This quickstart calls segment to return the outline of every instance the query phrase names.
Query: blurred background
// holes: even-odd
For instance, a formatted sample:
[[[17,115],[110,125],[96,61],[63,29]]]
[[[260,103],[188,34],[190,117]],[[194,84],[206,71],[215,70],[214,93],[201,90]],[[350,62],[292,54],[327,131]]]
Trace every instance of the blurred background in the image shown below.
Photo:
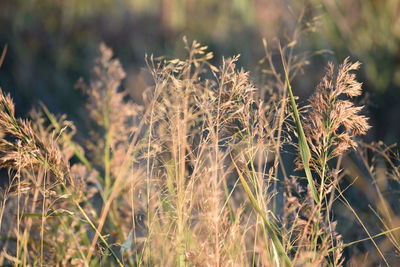
[[[104,42],[114,50],[115,54],[122,62],[129,77],[124,84],[139,103],[141,92],[147,81],[143,71],[145,54],[164,55],[172,57],[184,55],[182,38],[185,34],[189,40],[195,39],[208,46],[215,53],[217,65],[222,56],[241,54],[240,65],[256,74],[259,67],[258,62],[265,55],[261,39],[272,40],[275,36],[284,42],[300,27],[311,29],[299,41],[299,52],[307,51],[312,55],[304,73],[295,82],[297,94],[304,98],[309,95],[323,74],[323,68],[329,60],[340,62],[347,56],[363,63],[359,77],[368,93],[363,98],[374,126],[368,138],[393,143],[399,140],[400,132],[400,0],[309,0],[299,1],[277,0],[86,0],[0,0],[0,51],[7,45],[7,53],[0,69],[0,86],[14,97],[19,115],[24,115],[41,100],[53,113],[66,113],[72,120],[79,121],[81,110],[77,108],[83,103],[83,96],[74,86],[79,77],[88,77],[100,43]]]

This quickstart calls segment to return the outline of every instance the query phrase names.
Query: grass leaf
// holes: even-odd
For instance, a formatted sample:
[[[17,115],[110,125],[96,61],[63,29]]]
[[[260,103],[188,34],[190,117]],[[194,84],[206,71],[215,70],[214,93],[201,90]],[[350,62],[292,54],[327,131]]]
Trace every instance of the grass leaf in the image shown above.
[[[290,102],[292,109],[296,127],[297,128],[298,142],[300,153],[301,158],[304,168],[309,186],[313,197],[317,204],[319,202],[319,198],[315,184],[312,176],[311,171],[309,164],[311,157],[311,153],[304,132],[301,122],[297,106],[292,90],[286,66],[282,49],[280,48],[281,58],[285,74],[285,79],[288,87]]]

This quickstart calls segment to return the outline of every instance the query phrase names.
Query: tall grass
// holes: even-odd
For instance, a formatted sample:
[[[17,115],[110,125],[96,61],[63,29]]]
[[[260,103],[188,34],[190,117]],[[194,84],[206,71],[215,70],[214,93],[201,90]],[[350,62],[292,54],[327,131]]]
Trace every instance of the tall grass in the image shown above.
[[[362,109],[346,98],[360,96],[362,89],[353,72],[360,66],[346,59],[337,69],[329,63],[326,74],[310,100],[310,105],[300,108],[295,98],[296,88],[290,84],[306,63],[305,59],[294,55],[294,41],[279,50],[282,61],[277,64],[273,59],[271,48],[266,45],[265,72],[269,75],[266,83],[257,85],[251,79],[249,73],[236,67],[239,57],[223,58],[220,67],[210,63],[214,55],[194,40],[191,44],[184,38],[187,58],[173,59],[147,57],[148,70],[153,79],[143,97],[144,105],[136,105],[120,85],[126,75],[110,49],[103,45],[88,82],[81,80],[78,85],[87,97],[87,122],[89,131],[82,132],[63,116],[55,116],[44,106],[31,112],[29,120],[16,118],[13,101],[10,96],[0,92],[0,167],[8,170],[9,183],[1,192],[0,226],[1,240],[0,264],[4,265],[97,266],[104,265],[155,266],[340,266],[346,262],[357,264],[367,257],[373,262],[391,264],[398,258],[386,255],[391,251],[399,252],[398,223],[385,195],[389,182],[400,182],[396,156],[381,145],[360,143],[355,136],[365,134],[369,127],[367,118],[359,113]],[[346,196],[342,183],[344,174],[351,176],[350,160],[344,161],[348,151],[357,147],[369,176],[376,181],[375,197],[370,205],[380,229],[372,231]],[[335,208],[341,204],[358,219],[365,232],[353,239],[340,235]],[[344,250],[368,241],[375,246],[361,256],[350,249],[345,256]],[[294,166],[285,160],[287,149],[299,155],[297,162],[298,172],[294,173]],[[386,164],[387,175],[377,171],[372,154],[379,158],[379,164]]]

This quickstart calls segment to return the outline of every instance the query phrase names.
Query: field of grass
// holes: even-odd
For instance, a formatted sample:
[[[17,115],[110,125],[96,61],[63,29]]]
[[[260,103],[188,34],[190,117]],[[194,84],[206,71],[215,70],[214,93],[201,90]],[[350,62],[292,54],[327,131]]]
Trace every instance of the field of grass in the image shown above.
[[[400,133],[400,0],[335,0],[269,1],[167,0],[5,0],[0,2],[0,266],[345,266],[400,266],[400,155],[397,143]]]
[[[1,188],[0,219],[0,265],[5,266],[365,266],[398,266],[400,250],[398,193],[400,178],[399,157],[394,146],[363,142],[363,137],[371,127],[359,100],[364,88],[356,77],[360,64],[347,58],[338,65],[326,62],[325,74],[307,102],[299,101],[292,81],[305,70],[309,58],[298,53],[295,35],[293,40],[282,46],[277,42],[264,41],[265,55],[260,62],[260,74],[251,74],[237,66],[238,56],[214,59],[211,51],[197,42],[184,39],[185,57],[176,59],[146,56],[147,72],[152,78],[142,96],[142,104],[135,103],[120,83],[127,77],[123,68],[109,47],[101,44],[91,76],[79,80],[76,86],[87,96],[84,117],[85,125],[79,128],[65,116],[54,115],[45,105],[36,106],[26,118],[17,118],[13,98],[0,90],[0,168],[6,172],[9,182]]]

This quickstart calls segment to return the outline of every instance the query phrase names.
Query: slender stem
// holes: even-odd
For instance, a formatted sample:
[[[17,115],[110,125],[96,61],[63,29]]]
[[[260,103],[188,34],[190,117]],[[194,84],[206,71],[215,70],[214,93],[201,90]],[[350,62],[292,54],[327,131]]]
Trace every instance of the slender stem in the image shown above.
[[[48,160],[37,158],[47,167],[49,167],[57,178],[61,185],[68,195],[70,195],[73,202],[85,219],[90,226],[96,233],[104,245],[110,252],[113,258],[115,259],[119,266],[123,267],[123,264],[115,253],[111,248],[107,241],[106,241],[87,214],[84,210],[80,205],[78,201],[72,197],[73,195],[72,193],[64,182],[62,173],[55,167],[47,161]],[[88,262],[90,259],[89,257]],[[91,253],[90,250],[89,253]]]
[[[267,232],[269,236],[272,240],[272,242],[280,258],[281,257],[282,258],[284,263],[286,267],[292,266],[292,264],[289,257],[288,257],[280,239],[279,239],[275,229],[271,224],[261,207],[259,205],[248,184],[246,180],[237,166],[233,160],[233,163],[238,173],[239,178],[246,193],[255,211],[260,215],[262,219]]]
[[[327,151],[324,151],[322,159],[321,170],[321,181],[320,188],[319,203],[318,203],[320,207],[322,204],[322,199],[324,194],[325,184],[325,177],[327,161]],[[318,208],[321,209],[321,208],[322,207]]]
[[[112,135],[111,137],[110,125],[109,114],[108,101],[106,96],[106,107],[103,113],[103,119],[105,134],[104,155],[103,154],[104,165],[104,169],[105,175],[104,179],[105,185],[105,197],[107,198],[110,192],[111,186],[111,167],[110,156],[111,158],[110,151],[110,146]]]
[[[104,238],[100,232],[98,230],[86,213],[80,205],[74,198],[73,201],[75,205],[76,205],[79,210],[91,227],[96,233],[101,241],[106,247],[110,252],[114,259],[117,261],[118,265],[123,267],[123,264],[115,253],[111,248],[108,243]],[[66,188],[65,186],[64,184],[64,188]]]
[[[366,241],[368,241],[381,236],[386,235],[392,232],[400,230],[400,227],[395,227],[397,228],[390,229],[386,231],[380,233],[369,237],[354,241],[348,243],[335,247],[332,248],[327,251],[329,253],[335,251],[335,250],[345,248],[355,244],[360,243]]]
[[[311,159],[311,153],[305,135],[300,118],[300,117],[295,99],[292,90],[289,77],[286,66],[282,49],[280,46],[281,58],[284,70],[286,83],[288,88],[290,102],[292,109],[295,122],[297,130],[299,150],[300,150],[300,155],[304,168],[309,186],[313,197],[316,203],[319,203],[319,198],[311,172],[310,168],[309,163]]]

